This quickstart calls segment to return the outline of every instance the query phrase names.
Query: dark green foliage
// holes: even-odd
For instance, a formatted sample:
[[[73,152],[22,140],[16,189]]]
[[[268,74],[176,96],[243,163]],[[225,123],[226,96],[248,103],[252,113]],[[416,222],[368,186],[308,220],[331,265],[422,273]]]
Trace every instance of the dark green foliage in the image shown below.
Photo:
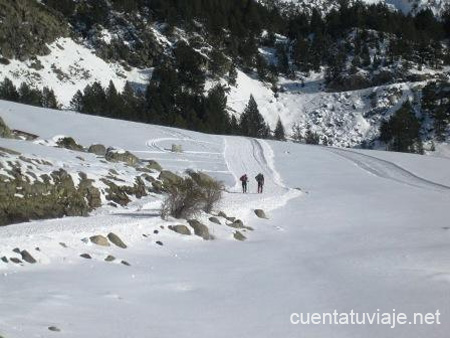
[[[445,141],[447,129],[450,123],[450,83],[446,82],[429,83],[423,90],[422,95],[422,108],[423,112],[429,115],[433,119],[433,123],[435,135],[438,141]]]
[[[252,94],[244,111],[241,116],[240,121],[240,130],[242,135],[251,137],[260,138],[268,138],[270,134],[270,130],[259,111],[258,106]]]
[[[30,87],[27,83],[22,83],[18,90],[9,78],[5,78],[0,84],[0,99],[5,100],[22,103],[35,106],[48,108],[59,109],[59,104],[57,100],[53,91],[47,87],[44,87],[42,91],[38,89]]]
[[[230,119],[227,110],[227,100],[226,91],[223,85],[218,84],[209,91],[207,96],[205,99],[205,111],[204,120],[206,131],[217,134],[222,134],[230,132]]]
[[[309,125],[305,134],[305,142],[306,144],[317,145],[320,143],[320,139],[319,135],[311,130]]]
[[[421,124],[419,119],[415,115],[409,102],[406,102],[390,119],[389,121],[384,121],[380,128],[380,140],[384,142],[388,145],[388,150],[400,152],[423,153],[423,148],[420,136],[420,132]]]
[[[285,139],[285,130],[280,118],[278,118],[278,121],[276,127],[274,131],[274,138],[277,140],[284,141]]]

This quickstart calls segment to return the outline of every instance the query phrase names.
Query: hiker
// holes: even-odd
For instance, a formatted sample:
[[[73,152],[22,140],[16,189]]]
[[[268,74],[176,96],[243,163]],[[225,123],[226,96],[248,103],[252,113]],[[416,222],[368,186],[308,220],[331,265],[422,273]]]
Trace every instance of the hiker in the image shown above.
[[[255,178],[258,184],[258,193],[263,193],[264,179],[264,175],[261,173],[259,173]]]
[[[247,185],[248,179],[247,174],[245,174],[241,176],[240,180],[242,183],[242,187],[243,193],[247,193]]]

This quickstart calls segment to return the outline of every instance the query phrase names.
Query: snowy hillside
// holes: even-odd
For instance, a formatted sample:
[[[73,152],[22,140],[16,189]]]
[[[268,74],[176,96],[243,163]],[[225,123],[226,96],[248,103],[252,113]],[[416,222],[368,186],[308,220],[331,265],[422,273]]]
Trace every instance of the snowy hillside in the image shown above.
[[[445,8],[449,4],[448,0],[362,0],[363,3],[372,4],[383,3],[389,5],[394,9],[402,11],[405,13],[417,13],[424,9],[430,9],[437,15],[441,14]],[[327,13],[332,9],[337,9],[339,5],[339,1],[335,0],[277,0],[282,6],[289,5],[287,6],[293,5],[304,10],[309,10],[316,9],[323,13]],[[260,1],[264,4],[264,0]]]
[[[85,147],[95,142],[129,150],[142,159],[157,160],[164,167],[182,175],[187,168],[201,170],[225,181],[227,193],[217,210],[241,219],[247,228],[241,230],[247,240],[242,242],[234,240],[235,230],[224,217],[217,216],[220,224],[201,218],[216,239],[208,242],[197,236],[184,236],[169,230],[168,225],[185,224],[183,220],[162,221],[157,214],[162,197],[150,195],[134,201],[126,207],[100,209],[89,217],[76,217],[20,224],[0,228],[0,257],[21,259],[16,249],[28,251],[36,260],[37,264],[0,262],[1,279],[0,334],[6,338],[46,337],[55,334],[68,338],[95,337],[142,337],[150,334],[159,337],[292,337],[296,336],[371,337],[447,337],[450,311],[448,293],[450,278],[448,225],[450,194],[450,159],[384,152],[346,150],[243,138],[208,135],[176,129],[112,120],[67,112],[53,111],[0,102],[0,115],[10,127],[38,135],[38,141],[0,140],[0,147],[22,153],[22,158],[48,158],[55,168],[83,167],[89,176],[101,174],[107,164],[91,155],[53,147],[51,141],[58,135],[70,135]],[[352,309],[358,313],[405,313],[411,319],[414,313],[440,313],[440,324],[399,325],[394,330],[388,325],[291,325],[292,313],[348,312]],[[93,245],[88,238],[113,232],[121,237],[128,248]],[[249,195],[241,195],[237,177],[246,171],[251,178]],[[265,193],[257,196],[253,177],[260,171],[266,176]],[[117,164],[116,169],[121,180],[136,175],[132,168]],[[183,145],[182,154],[168,151],[172,143]],[[269,219],[255,217],[254,209],[264,209]],[[8,165],[7,155],[2,155],[0,163]]]

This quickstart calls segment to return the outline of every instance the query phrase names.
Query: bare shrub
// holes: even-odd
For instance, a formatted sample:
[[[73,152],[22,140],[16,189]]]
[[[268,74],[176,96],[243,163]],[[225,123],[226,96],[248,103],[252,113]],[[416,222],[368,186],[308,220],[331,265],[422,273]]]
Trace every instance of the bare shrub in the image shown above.
[[[190,177],[185,178],[178,183],[174,184],[167,188],[168,195],[162,206],[161,213],[161,218],[166,219],[170,216],[187,219],[191,218],[197,215],[202,211],[209,213],[220,200],[222,198],[223,184],[220,182],[216,181],[207,175],[189,172]]]

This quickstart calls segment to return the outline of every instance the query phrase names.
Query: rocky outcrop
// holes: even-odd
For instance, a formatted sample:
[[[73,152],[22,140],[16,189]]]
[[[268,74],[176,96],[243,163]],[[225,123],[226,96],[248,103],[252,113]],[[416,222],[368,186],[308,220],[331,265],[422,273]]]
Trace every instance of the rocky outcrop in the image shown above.
[[[75,140],[71,137],[63,137],[56,142],[58,147],[63,148],[70,150],[77,151],[84,151],[84,149],[81,145],[77,144]]]
[[[101,144],[93,144],[95,145],[91,145],[88,149],[88,152],[100,156],[105,156],[107,152],[107,150],[105,146]]]
[[[8,172],[13,178],[0,175],[0,225],[4,225],[23,222],[40,219],[59,218],[65,216],[86,216],[95,208],[101,206],[100,194],[99,190],[91,185],[92,182],[85,177],[81,177],[79,187],[75,186],[71,176],[65,170],[61,169],[53,172],[49,175],[42,174],[37,181],[31,182],[22,172],[19,167],[15,167]]]
[[[131,166],[134,166],[138,164],[139,160],[137,157],[128,151],[113,149],[114,148],[109,148],[106,153],[105,157],[107,161],[114,162],[120,162],[125,163]]]
[[[159,163],[153,160],[149,160],[147,166],[146,164],[146,168],[153,170],[160,171],[164,170],[163,169]]]
[[[3,138],[12,138],[13,136],[11,131],[7,125],[5,123],[1,117],[0,118],[0,137]]]
[[[33,256],[27,251],[26,250],[22,250],[20,254],[21,254],[22,260],[26,262],[31,264],[35,264],[37,262]]]
[[[210,217],[209,220],[210,222],[215,223],[220,225],[221,224],[220,220],[216,217]]]
[[[166,170],[163,170],[160,174],[158,178],[161,182],[162,181],[165,186],[168,186],[176,184],[181,182],[182,180],[183,179],[179,176],[170,171]]]
[[[208,227],[205,225],[196,220],[190,220],[188,221],[189,225],[194,229],[195,236],[196,235],[203,238],[204,240],[208,240],[212,239],[210,235]]]

